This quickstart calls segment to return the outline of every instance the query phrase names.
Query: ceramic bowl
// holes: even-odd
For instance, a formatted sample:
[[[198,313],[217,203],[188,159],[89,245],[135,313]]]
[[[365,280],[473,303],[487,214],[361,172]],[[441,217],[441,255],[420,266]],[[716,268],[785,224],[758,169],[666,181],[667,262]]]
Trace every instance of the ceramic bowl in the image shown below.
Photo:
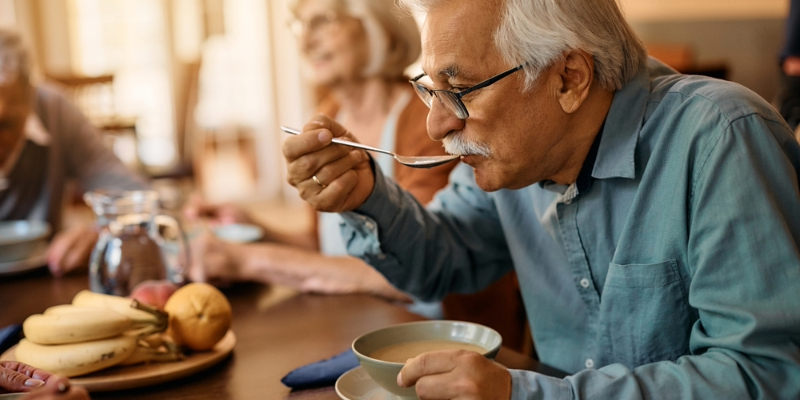
[[[228,242],[241,243],[246,243],[258,241],[262,238],[264,233],[261,227],[249,224],[229,224],[227,225],[222,225],[214,228],[214,234],[219,238]]]
[[[35,255],[33,253],[42,243],[46,243],[51,231],[49,224],[43,221],[32,221],[19,220],[0,222],[0,262],[7,262],[27,259]]]
[[[502,342],[500,334],[496,331],[485,326],[473,323],[457,321],[422,321],[395,325],[370,332],[359,337],[352,343],[352,348],[362,366],[376,383],[386,390],[401,397],[416,398],[415,387],[401,388],[396,383],[397,376],[404,364],[400,362],[392,362],[380,360],[371,356],[378,350],[393,345],[412,342],[433,341],[458,342],[477,346],[485,350],[481,353],[486,357],[493,359],[499,350]]]

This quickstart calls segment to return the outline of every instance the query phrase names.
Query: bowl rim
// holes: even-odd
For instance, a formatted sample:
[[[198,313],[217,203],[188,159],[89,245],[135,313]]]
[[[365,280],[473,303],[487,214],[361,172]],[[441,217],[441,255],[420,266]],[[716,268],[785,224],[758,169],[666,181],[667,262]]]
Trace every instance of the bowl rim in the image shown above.
[[[500,339],[497,345],[481,353],[482,357],[494,352],[496,353],[502,346],[502,336],[494,329],[485,325],[472,322],[455,320],[430,320],[428,321],[418,321],[395,324],[367,332],[354,339],[351,344],[351,349],[358,357],[362,357],[378,363],[379,365],[392,366],[402,366],[406,363],[386,361],[374,358],[364,354],[358,351],[355,346],[357,342],[365,336],[377,333],[385,330],[414,325],[423,325],[439,323],[461,324],[479,326],[494,333]]]
[[[52,228],[48,222],[39,220],[9,220],[7,221],[0,221],[0,225],[11,225],[26,224],[29,228],[38,225],[44,228],[43,232],[36,234],[29,232],[25,235],[21,236],[17,236],[5,239],[0,237],[0,245],[11,245],[44,239],[50,234]]]

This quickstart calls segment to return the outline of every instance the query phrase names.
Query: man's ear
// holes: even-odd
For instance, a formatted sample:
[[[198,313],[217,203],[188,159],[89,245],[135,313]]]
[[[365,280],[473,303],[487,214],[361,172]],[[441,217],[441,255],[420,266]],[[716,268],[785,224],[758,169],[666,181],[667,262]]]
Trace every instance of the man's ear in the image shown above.
[[[589,94],[594,80],[594,61],[592,55],[580,50],[570,50],[565,56],[562,62],[557,64],[560,69],[559,73],[561,80],[561,86],[558,95],[559,102],[565,113],[573,113],[578,110]]]

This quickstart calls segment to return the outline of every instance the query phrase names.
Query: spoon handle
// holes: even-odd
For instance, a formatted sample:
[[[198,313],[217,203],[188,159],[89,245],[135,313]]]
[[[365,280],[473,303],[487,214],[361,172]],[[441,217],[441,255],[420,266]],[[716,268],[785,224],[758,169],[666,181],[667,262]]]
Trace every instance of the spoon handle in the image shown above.
[[[350,141],[336,138],[332,139],[333,144],[334,143],[352,147],[370,151],[372,151],[390,155],[395,157],[394,153],[386,150],[373,147]],[[281,126],[281,130],[287,133],[294,135],[300,135],[301,131],[289,127]]]

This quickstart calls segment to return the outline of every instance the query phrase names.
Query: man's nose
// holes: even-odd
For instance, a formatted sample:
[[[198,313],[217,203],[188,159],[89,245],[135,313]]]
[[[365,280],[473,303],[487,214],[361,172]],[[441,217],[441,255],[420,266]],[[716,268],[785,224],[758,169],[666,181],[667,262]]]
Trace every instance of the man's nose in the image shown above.
[[[431,103],[431,105],[427,119],[427,128],[429,136],[436,141],[440,141],[451,132],[460,130],[464,128],[466,120],[459,119],[453,112],[446,107],[435,97]]]

